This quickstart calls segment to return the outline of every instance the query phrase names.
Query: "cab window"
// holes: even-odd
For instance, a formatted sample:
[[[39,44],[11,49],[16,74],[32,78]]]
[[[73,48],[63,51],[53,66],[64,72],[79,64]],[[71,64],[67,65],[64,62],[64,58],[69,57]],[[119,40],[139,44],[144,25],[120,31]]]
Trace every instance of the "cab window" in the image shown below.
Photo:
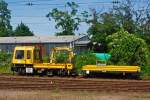
[[[24,59],[24,50],[16,50],[15,60],[16,59]]]

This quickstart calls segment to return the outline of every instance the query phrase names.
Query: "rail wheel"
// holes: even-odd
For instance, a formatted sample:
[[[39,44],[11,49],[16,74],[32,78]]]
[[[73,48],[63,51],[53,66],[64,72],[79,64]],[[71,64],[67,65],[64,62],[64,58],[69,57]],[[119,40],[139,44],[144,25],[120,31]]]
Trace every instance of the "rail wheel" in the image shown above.
[[[18,74],[21,75],[25,75],[26,73],[26,72],[25,68],[20,67],[19,69],[18,67]]]
[[[46,73],[46,75],[50,77],[54,76],[53,71],[51,70],[47,70]]]
[[[141,80],[141,76],[140,78],[141,74],[142,73],[133,73],[132,75],[134,79],[136,79]]]
[[[63,77],[66,76],[68,76],[68,70],[66,69],[62,69],[59,71],[59,75]]]

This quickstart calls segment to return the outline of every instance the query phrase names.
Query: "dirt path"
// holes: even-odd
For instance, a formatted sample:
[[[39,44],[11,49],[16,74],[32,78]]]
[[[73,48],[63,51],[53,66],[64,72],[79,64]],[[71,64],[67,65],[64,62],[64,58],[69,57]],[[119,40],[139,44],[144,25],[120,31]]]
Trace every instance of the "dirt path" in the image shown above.
[[[150,93],[142,93],[144,92],[137,93],[133,92],[129,93],[125,92],[101,92],[89,91],[91,92],[87,91],[60,91],[56,90],[55,91],[47,90],[49,91],[45,90],[47,91],[44,90],[40,91],[38,90],[34,91],[30,91],[14,90],[0,90],[0,100],[150,100]]]

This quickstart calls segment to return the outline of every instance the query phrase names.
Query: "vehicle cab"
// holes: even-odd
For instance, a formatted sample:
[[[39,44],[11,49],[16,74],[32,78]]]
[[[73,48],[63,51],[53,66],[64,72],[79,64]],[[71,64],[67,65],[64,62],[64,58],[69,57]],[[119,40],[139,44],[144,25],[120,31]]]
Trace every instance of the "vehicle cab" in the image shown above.
[[[15,46],[13,57],[12,64],[33,64],[33,57],[34,47],[32,46],[17,46],[16,48]]]

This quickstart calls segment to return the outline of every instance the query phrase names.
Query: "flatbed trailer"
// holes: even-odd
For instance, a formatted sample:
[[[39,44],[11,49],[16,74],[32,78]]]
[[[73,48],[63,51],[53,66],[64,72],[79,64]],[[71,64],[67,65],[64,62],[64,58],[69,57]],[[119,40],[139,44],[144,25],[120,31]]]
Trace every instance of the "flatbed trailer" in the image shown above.
[[[106,65],[99,66],[97,65],[86,65],[82,67],[82,71],[84,71],[88,74],[91,72],[95,72],[93,71],[98,72],[111,72],[126,73],[140,73],[141,72],[141,68],[138,66],[123,66],[109,65],[104,66]]]

